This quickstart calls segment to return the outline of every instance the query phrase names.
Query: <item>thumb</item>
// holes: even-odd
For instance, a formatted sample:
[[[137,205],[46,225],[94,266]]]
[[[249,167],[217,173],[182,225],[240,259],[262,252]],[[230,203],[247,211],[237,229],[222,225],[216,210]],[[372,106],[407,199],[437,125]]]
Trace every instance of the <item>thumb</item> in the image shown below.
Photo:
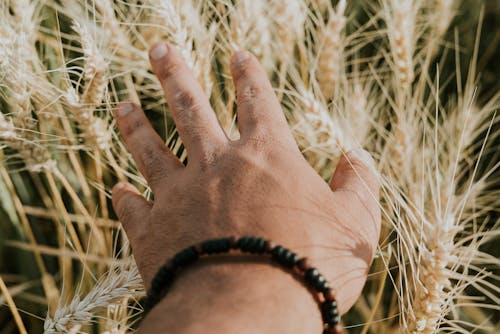
[[[132,246],[136,245],[139,240],[141,235],[145,229],[145,223],[147,222],[150,213],[151,205],[139,192],[134,186],[129,183],[121,181],[115,185],[112,190],[112,201],[114,210],[123,226]]]
[[[347,191],[352,192],[371,213],[378,216],[379,214],[379,182],[377,177],[377,173],[375,169],[375,162],[368,152],[360,148],[349,151],[347,154],[342,156],[338,164],[330,182],[330,186],[333,191]]]

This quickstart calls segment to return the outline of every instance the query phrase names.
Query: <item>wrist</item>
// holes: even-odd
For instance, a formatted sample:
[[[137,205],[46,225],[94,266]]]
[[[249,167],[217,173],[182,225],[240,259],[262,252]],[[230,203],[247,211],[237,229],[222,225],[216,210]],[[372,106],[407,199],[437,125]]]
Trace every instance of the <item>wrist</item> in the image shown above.
[[[164,331],[179,333],[202,333],[207,332],[230,333],[254,333],[256,329],[261,333],[275,333],[279,332],[296,333],[321,333],[322,327],[321,313],[317,303],[310,291],[294,275],[273,264],[268,258],[256,256],[227,254],[215,257],[205,258],[182,270],[161,302],[152,309],[141,325],[140,333],[150,333]]]

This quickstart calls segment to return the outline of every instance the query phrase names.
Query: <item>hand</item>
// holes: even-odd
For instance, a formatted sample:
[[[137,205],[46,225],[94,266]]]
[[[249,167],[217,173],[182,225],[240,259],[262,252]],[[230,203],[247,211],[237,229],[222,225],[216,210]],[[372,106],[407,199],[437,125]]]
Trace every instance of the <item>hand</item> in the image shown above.
[[[113,188],[113,206],[129,237],[136,262],[147,286],[162,263],[184,247],[209,238],[233,235],[257,235],[274,241],[308,258],[337,290],[337,298],[340,310],[344,312],[351,307],[360,294],[377,245],[380,228],[380,211],[378,203],[379,184],[372,170],[373,161],[366,151],[358,150],[341,158],[329,186],[303,158],[290,131],[279,103],[265,72],[250,52],[239,52],[232,58],[231,69],[237,93],[238,126],[242,137],[234,142],[228,139],[200,86],[178,52],[170,45],[162,43],[151,49],[150,60],[154,71],[161,83],[179,133],[188,152],[189,162],[185,167],[157,135],[139,107],[127,101],[119,105],[116,112],[118,126],[128,148],[154,194],[154,203],[150,203],[130,184],[120,183]],[[228,277],[238,270],[228,266]],[[289,274],[279,273],[281,279]]]

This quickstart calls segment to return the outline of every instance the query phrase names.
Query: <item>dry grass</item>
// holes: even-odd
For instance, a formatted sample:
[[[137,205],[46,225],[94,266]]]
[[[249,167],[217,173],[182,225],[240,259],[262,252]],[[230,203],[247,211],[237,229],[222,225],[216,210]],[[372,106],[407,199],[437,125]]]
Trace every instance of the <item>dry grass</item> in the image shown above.
[[[0,2],[0,258],[0,303],[0,328],[3,333],[88,333],[123,333],[133,330],[142,312],[136,298],[143,293],[125,236],[110,206],[110,188],[121,178],[134,183],[149,197],[151,193],[119,137],[112,114],[113,107],[126,97],[139,101],[167,145],[184,162],[186,155],[158,83],[150,68],[146,51],[156,42],[165,39],[178,46],[209,96],[222,126],[231,138],[238,138],[234,93],[229,68],[229,57],[236,49],[245,48],[257,55],[267,70],[299,146],[311,164],[327,181],[342,153],[362,145],[374,155],[382,184],[383,229],[378,250],[366,287],[354,308],[344,317],[348,332],[377,333],[493,332],[498,326],[499,297],[497,256],[499,191],[498,186],[498,115],[500,96],[496,85],[480,97],[481,81],[479,64],[484,63],[479,46],[483,16],[475,15],[473,44],[454,31],[454,14],[461,14],[460,0],[348,1],[304,0],[282,1],[239,1],[91,0],[8,0]]]

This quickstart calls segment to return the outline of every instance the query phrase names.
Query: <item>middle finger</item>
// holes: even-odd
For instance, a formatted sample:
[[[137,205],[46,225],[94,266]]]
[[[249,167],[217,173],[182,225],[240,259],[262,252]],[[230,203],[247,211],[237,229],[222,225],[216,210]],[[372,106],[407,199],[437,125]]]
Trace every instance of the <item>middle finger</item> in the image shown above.
[[[175,48],[165,43],[159,43],[150,50],[150,59],[153,70],[158,77],[163,87],[166,99],[169,105],[180,136],[189,154],[190,159],[199,159],[208,156],[218,146],[229,141],[216,116],[210,105],[209,101],[193,74]]]

